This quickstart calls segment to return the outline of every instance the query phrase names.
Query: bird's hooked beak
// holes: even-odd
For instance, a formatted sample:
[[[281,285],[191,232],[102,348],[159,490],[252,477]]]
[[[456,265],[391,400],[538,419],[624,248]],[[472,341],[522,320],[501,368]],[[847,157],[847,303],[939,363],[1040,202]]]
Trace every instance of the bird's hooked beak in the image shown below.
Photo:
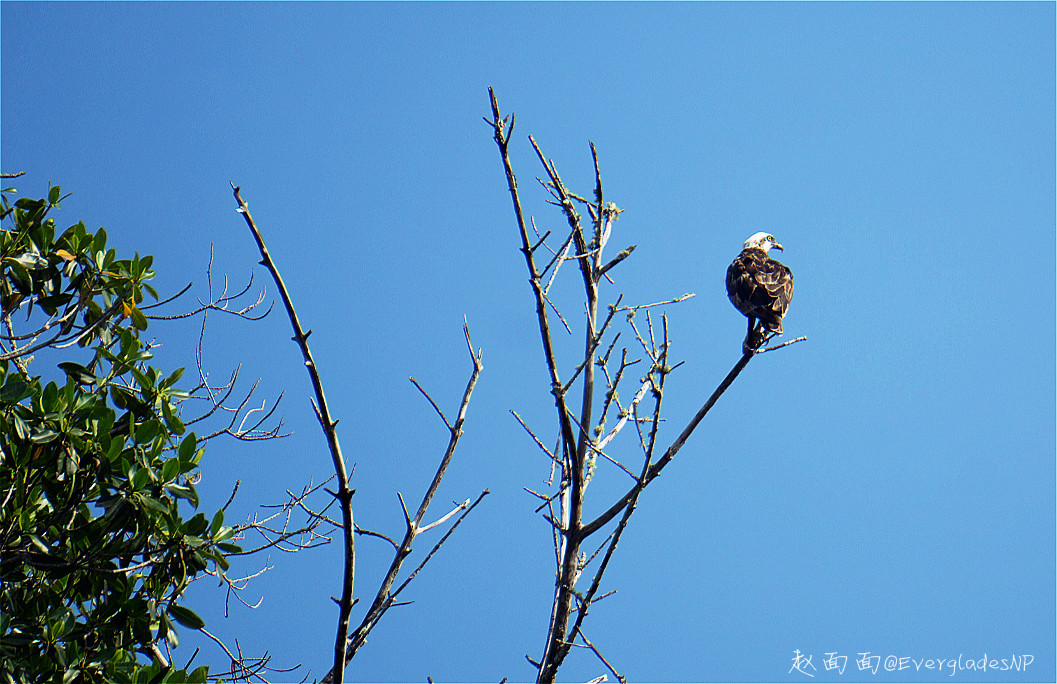
[[[780,251],[784,251],[784,250],[781,244],[775,242],[775,243],[772,244],[772,248]]]

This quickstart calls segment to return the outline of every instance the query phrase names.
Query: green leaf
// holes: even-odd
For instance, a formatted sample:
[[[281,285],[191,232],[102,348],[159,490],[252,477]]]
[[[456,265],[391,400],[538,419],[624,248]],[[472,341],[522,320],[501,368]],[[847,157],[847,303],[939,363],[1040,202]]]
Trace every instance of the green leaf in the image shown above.
[[[171,386],[181,378],[186,368],[181,367],[176,370],[161,382],[157,385],[160,390]]]
[[[133,366],[130,370],[137,383],[143,389],[153,388],[153,384],[148,375],[139,369]]]
[[[175,496],[185,499],[191,502],[192,506],[197,507],[199,502],[198,496],[196,490],[192,487],[174,484],[170,484],[165,487],[169,491]]]
[[[173,410],[169,401],[163,399],[162,408],[163,417],[172,434],[179,435],[186,431],[186,427]]]
[[[46,268],[50,265],[48,259],[40,254],[35,252],[26,252],[15,258],[13,260],[27,269],[32,270],[41,270]]]
[[[21,380],[12,377],[3,387],[0,391],[0,402],[13,404],[19,402],[29,394],[29,385]]]
[[[104,228],[100,227],[93,240],[92,252],[97,254],[103,251],[106,245],[107,235]]]
[[[13,422],[15,423],[15,428],[16,434],[20,440],[27,440],[31,433],[31,429],[23,420],[19,415],[17,411],[12,413]]]
[[[57,620],[50,625],[52,635],[56,640],[61,639],[71,632],[74,626],[74,620],[72,615],[67,609]]]
[[[62,434],[52,429],[46,428],[44,429],[34,431],[30,438],[30,442],[38,444],[46,444],[52,442]]]
[[[198,513],[185,523],[184,528],[184,533],[188,535],[199,535],[207,529],[208,524],[203,513]]]
[[[45,205],[42,199],[21,198],[15,201],[15,206],[26,211],[32,211]]]
[[[142,489],[149,479],[150,475],[149,469],[145,468],[138,468],[130,478],[133,490],[137,490]]]
[[[142,499],[142,503],[145,508],[158,513],[165,514],[170,511],[170,505],[163,501],[150,496],[144,496]]]
[[[179,458],[171,458],[164,462],[162,470],[162,479],[164,482],[168,482],[174,479],[180,472],[181,463]]]
[[[96,380],[96,376],[87,368],[75,362],[63,362],[58,364],[59,368],[66,372],[68,378],[72,379],[79,384],[93,384]]]
[[[222,509],[217,511],[212,520],[210,527],[211,534],[214,538],[222,526],[224,521],[224,512]]]
[[[179,641],[177,633],[174,626],[165,613],[160,616],[160,622],[159,635],[168,641],[170,645],[174,648],[178,647]],[[173,607],[175,606],[170,606],[170,611]]]
[[[15,259],[8,258],[3,260],[3,265],[10,268],[10,271],[6,274],[21,294],[27,294],[33,290],[33,282],[29,272],[24,265]]]
[[[35,534],[26,534],[31,543],[39,550],[43,553],[47,554],[50,551],[47,545],[40,537]]]
[[[189,628],[197,630],[205,626],[205,622],[194,611],[174,603],[170,603],[168,612],[177,622]]]
[[[131,319],[134,327],[139,330],[146,330],[148,326],[148,321],[138,307],[132,306],[131,309]]]
[[[159,420],[153,419],[145,422],[136,428],[136,437],[137,443],[144,444],[151,442],[163,428]]]
[[[48,383],[44,389],[42,397],[42,402],[45,413],[52,413],[55,409],[55,404],[58,394],[58,387],[54,381]]]
[[[178,449],[178,455],[181,461],[190,461],[195,452],[197,444],[197,439],[195,433],[191,432],[182,441]]]

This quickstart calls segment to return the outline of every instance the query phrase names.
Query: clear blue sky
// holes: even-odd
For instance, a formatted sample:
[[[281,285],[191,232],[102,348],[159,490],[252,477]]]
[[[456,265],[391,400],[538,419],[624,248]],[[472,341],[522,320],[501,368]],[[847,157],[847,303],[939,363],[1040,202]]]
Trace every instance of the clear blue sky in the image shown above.
[[[522,487],[542,488],[547,465],[507,411],[513,409],[550,436],[553,410],[509,196],[488,126],[487,85],[518,115],[512,152],[527,209],[545,230],[565,226],[533,179],[540,171],[525,137],[531,132],[581,195],[592,190],[588,139],[597,143],[608,197],[624,208],[612,245],[639,245],[604,296],[643,304],[693,291],[697,297],[669,311],[675,357],[686,362],[669,380],[662,442],[669,443],[738,358],[745,323],[723,293],[724,270],[749,234],[766,229],[782,241],[797,287],[785,330],[810,340],[754,360],[642,500],[604,584],[619,593],[594,607],[584,630],[623,674],[636,681],[1052,681],[1055,674],[1055,7],[1054,3],[675,4],[104,4],[2,2],[2,169],[28,173],[15,184],[24,195],[43,196],[49,180],[71,191],[58,220],[105,227],[121,250],[155,254],[159,288],[170,293],[191,279],[202,298],[211,245],[215,271],[241,284],[258,260],[227,183],[240,184],[307,325],[354,475],[358,523],[397,536],[402,522],[396,491],[417,501],[443,451],[447,434],[407,378],[413,374],[451,414],[470,371],[460,330],[464,314],[486,362],[461,447],[434,507],[493,491],[407,592],[414,604],[390,611],[347,673],[353,680],[530,680],[524,656],[541,652],[554,577],[548,530]],[[203,464],[203,508],[214,511],[243,480],[228,520],[240,520],[332,470],[309,404],[310,387],[283,315],[256,325],[213,319],[207,335],[207,365],[218,379],[241,361],[245,382],[260,376],[262,399],[287,390],[281,409],[294,436],[264,445],[214,441]],[[303,663],[321,677],[331,660],[340,551],[333,546],[296,555],[275,552],[237,565],[244,574],[273,566],[245,592],[262,607],[223,614],[223,593],[208,582],[196,584],[191,601],[213,632],[280,667]],[[858,672],[853,658],[866,653],[917,659],[1034,656],[1028,672]],[[360,538],[357,590],[367,603],[391,557],[386,543]],[[196,327],[156,325],[163,363],[192,366]],[[564,681],[585,681],[605,671],[590,653],[577,651],[561,672]],[[588,513],[601,511],[624,482],[607,472],[589,492]],[[216,648],[184,630],[183,661],[201,644],[197,662],[225,666]],[[582,306],[572,278],[558,300],[572,319]],[[813,656],[814,680],[790,670],[795,650]],[[843,675],[822,667],[827,652],[851,656]],[[615,453],[633,462],[634,440],[627,434]],[[563,345],[567,377],[580,330]]]

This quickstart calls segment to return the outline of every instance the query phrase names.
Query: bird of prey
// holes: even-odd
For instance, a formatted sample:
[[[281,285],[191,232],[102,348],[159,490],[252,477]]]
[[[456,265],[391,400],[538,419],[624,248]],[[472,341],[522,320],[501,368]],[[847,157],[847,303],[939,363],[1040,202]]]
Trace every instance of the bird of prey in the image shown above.
[[[726,278],[727,292],[730,300],[737,309],[748,318],[748,331],[743,347],[744,353],[757,348],[774,334],[782,335],[783,330],[782,319],[786,312],[793,295],[793,277],[790,269],[768,255],[770,249],[783,249],[769,233],[759,232],[746,239],[743,249],[728,268]],[[756,325],[757,318],[761,324],[758,329]]]

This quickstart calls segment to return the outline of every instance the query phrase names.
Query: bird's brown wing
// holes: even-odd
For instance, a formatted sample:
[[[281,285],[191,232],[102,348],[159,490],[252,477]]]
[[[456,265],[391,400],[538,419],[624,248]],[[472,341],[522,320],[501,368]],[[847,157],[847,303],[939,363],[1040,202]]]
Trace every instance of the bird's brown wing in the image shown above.
[[[785,315],[792,298],[794,286],[793,277],[790,269],[774,259],[767,258],[760,264],[760,268],[756,271],[755,280],[766,296],[769,301],[769,308],[780,317]]]
[[[740,254],[728,268],[726,284],[729,298],[736,308],[746,316],[759,318],[769,330],[779,333],[783,332],[781,320],[787,310],[793,294],[793,279],[790,269],[765,254],[761,249],[747,249]]]
[[[756,301],[760,298],[756,293],[758,287],[752,272],[753,265],[752,260],[742,253],[731,263],[727,270],[726,285],[729,299],[740,312],[747,316],[755,317],[754,309],[767,301]]]

